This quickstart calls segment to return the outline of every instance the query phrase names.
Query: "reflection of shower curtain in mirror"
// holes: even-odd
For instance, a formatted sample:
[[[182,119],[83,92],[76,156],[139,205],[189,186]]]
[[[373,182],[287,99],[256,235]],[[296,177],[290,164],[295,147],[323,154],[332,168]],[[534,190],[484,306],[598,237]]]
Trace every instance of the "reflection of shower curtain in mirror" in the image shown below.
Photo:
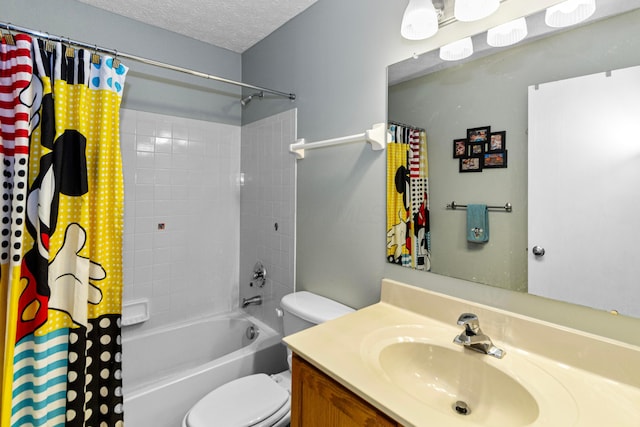
[[[389,128],[391,139],[387,148],[387,258],[388,262],[421,270],[430,271],[430,238],[428,180],[428,164],[426,132],[422,129],[394,123],[390,123]]]

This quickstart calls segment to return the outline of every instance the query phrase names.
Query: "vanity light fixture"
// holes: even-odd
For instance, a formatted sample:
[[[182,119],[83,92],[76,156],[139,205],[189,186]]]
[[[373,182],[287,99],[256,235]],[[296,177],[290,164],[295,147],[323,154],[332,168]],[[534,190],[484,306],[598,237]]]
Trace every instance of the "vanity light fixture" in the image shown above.
[[[487,44],[493,47],[503,47],[515,44],[522,40],[527,36],[528,32],[526,20],[523,16],[514,20],[490,29],[487,31]]]
[[[468,22],[482,19],[494,13],[498,8],[500,4],[500,0],[455,0],[454,9],[454,16],[459,21]]]
[[[473,54],[473,44],[471,39],[472,38],[468,37],[452,43],[442,46],[439,53],[440,59],[447,61],[455,61],[463,59],[468,57]]]
[[[545,22],[548,26],[556,28],[571,26],[583,21],[590,17],[596,10],[595,0],[568,0],[547,9],[545,15]]]
[[[432,0],[410,0],[408,5],[404,13],[401,26],[401,35],[405,38],[411,40],[420,40],[428,38],[434,35],[438,30],[438,16],[433,4]]]

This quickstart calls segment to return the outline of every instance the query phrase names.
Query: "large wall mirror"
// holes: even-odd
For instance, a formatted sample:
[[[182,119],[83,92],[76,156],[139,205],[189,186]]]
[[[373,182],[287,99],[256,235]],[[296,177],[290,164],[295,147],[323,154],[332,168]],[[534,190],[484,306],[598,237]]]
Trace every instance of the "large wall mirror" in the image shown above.
[[[626,68],[640,66],[640,38],[636,35],[640,24],[640,0],[596,0],[597,11],[589,21],[573,27],[553,31],[544,25],[544,12],[527,18],[529,37],[516,45],[499,49],[488,47],[485,33],[473,37],[475,54],[460,62],[441,62],[437,51],[425,53],[388,67],[388,122],[425,129],[427,141],[430,237],[430,272],[523,292],[529,292],[529,268],[532,249],[529,241],[528,146],[530,142],[529,91],[538,85]],[[460,159],[455,157],[454,140],[467,138],[468,130],[490,126],[492,132],[503,132],[502,148],[506,149],[506,167],[488,167],[477,173],[463,171]],[[489,211],[490,237],[484,244],[470,243],[467,238],[466,209],[451,209],[452,201],[458,205],[485,204],[498,207]],[[617,264],[614,276],[610,265],[593,265],[589,260],[577,265],[567,265],[571,269],[590,269],[590,275],[602,278],[600,294],[616,293],[620,286],[637,286],[637,276],[630,279],[630,273]],[[609,247],[599,247],[602,232],[596,225],[616,223],[618,219],[601,215],[589,221],[593,226],[584,231],[592,237],[594,250],[607,251],[617,244],[608,242]],[[570,296],[557,298],[602,309],[618,310],[623,314],[640,316],[640,309],[621,309],[613,303],[603,307],[581,300],[571,301]],[[636,199],[640,180],[626,176],[626,182],[608,185],[624,188],[629,200]],[[547,167],[543,160],[536,159],[535,169],[539,171]],[[588,215],[588,209],[580,213],[571,210],[571,215]],[[628,154],[640,161],[640,151]],[[584,132],[589,132],[590,122],[584,121]],[[552,150],[546,154],[552,159],[557,153]],[[589,249],[577,246],[576,254]],[[512,206],[510,210],[500,208],[508,203]],[[555,179],[563,180],[562,171]],[[627,229],[621,233],[636,233]],[[561,220],[570,224],[571,218]],[[572,200],[568,193],[564,200]],[[639,264],[631,260],[625,264]],[[605,272],[595,271],[601,266]],[[631,251],[627,257],[636,257]],[[636,116],[633,123],[640,123]],[[552,181],[545,184],[553,187]]]

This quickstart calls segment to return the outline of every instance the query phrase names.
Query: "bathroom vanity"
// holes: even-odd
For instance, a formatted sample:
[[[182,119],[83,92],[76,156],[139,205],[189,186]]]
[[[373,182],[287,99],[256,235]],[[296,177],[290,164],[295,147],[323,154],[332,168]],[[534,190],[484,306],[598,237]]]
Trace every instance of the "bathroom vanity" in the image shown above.
[[[639,426],[640,411],[640,348],[605,338],[384,279],[380,302],[353,313],[286,337],[284,341],[294,352],[292,394],[292,426],[334,425],[425,426],[597,426],[602,425]],[[501,358],[478,352],[453,341],[465,330],[456,323],[462,313],[475,313],[483,332],[506,354]]]
[[[399,424],[379,410],[297,355],[294,354],[292,368],[292,410],[291,426],[324,427],[328,425],[346,427],[374,426],[379,427],[395,427]]]

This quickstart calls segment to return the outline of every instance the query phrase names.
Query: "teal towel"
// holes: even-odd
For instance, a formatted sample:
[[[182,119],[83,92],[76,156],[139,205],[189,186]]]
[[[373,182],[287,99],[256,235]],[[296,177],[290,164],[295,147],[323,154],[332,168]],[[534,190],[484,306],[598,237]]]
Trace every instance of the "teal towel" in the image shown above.
[[[482,204],[471,204],[467,206],[467,241],[475,243],[484,243],[489,241],[489,232],[488,209],[486,205]]]

